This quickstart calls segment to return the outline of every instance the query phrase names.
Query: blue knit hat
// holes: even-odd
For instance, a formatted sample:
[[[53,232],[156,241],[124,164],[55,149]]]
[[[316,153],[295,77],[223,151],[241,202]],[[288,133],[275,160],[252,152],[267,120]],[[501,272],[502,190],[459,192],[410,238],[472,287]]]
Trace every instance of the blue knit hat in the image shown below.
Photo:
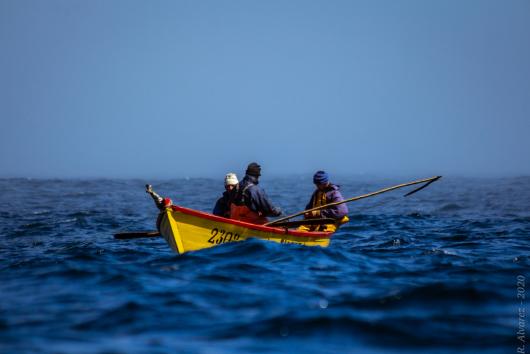
[[[324,184],[328,182],[329,182],[329,175],[324,171],[318,171],[314,174],[313,179],[314,184]]]

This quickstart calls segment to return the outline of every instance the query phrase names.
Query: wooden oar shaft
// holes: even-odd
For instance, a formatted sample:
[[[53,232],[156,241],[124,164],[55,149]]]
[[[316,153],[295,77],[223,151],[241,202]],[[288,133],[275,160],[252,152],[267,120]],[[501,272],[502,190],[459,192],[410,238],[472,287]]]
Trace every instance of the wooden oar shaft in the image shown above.
[[[274,227],[281,227],[288,228],[297,227],[303,225],[321,225],[332,224],[336,223],[336,220],[331,218],[320,218],[318,219],[310,219],[291,221],[278,222],[274,223]]]
[[[442,176],[435,176],[430,178],[410,182],[401,184],[383,189],[370,193],[358,196],[341,201],[327,204],[293,214],[270,222],[265,224],[265,226],[272,226],[277,223],[299,216],[308,212],[314,211],[354,201],[370,197],[387,192],[397,189],[413,185],[424,183],[433,182]]]

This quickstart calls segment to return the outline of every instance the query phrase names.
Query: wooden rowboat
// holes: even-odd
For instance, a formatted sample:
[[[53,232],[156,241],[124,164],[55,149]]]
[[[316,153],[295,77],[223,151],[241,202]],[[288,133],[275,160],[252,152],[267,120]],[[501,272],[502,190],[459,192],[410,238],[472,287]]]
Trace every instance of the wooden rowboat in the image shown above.
[[[153,191],[151,185],[146,185],[146,192],[151,195],[161,212],[157,221],[157,226],[160,233],[173,250],[181,254],[186,252],[199,250],[216,246],[225,243],[245,241],[250,238],[254,238],[281,243],[291,243],[309,246],[315,246],[328,247],[333,232],[311,232],[288,229],[298,224],[323,224],[335,223],[337,220],[329,219],[303,220],[296,222],[286,221],[305,213],[325,208],[370,197],[397,189],[418,184],[425,184],[404,195],[409,196],[426,187],[441,178],[441,176],[435,176],[430,178],[405,183],[348,199],[320,206],[299,212],[271,222],[270,226],[258,225],[217,216],[211,214],[173,205],[170,199],[161,197]],[[159,234],[155,232],[128,233],[116,234],[114,238],[125,239],[144,237],[155,237]]]
[[[240,242],[252,238],[282,243],[288,243],[315,246],[328,247],[332,232],[307,232],[278,227],[263,226],[225,218],[183,207],[172,205],[161,212],[157,223],[160,233],[173,250],[181,254],[186,252],[204,249],[231,242]]]

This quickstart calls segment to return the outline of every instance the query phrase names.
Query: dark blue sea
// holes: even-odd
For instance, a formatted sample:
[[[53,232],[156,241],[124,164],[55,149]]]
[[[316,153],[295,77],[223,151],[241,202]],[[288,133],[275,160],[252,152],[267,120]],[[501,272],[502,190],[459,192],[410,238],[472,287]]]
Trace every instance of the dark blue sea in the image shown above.
[[[528,336],[528,285],[530,274],[530,177],[488,179],[445,177],[424,190],[404,199],[405,189],[349,204],[351,222],[335,233],[329,248],[307,247],[252,240],[181,255],[174,254],[163,239],[114,240],[113,234],[125,230],[154,230],[157,210],[144,190],[144,183],[152,183],[156,192],[172,198],[175,204],[209,212],[223,189],[222,180],[204,179],[145,180],[100,179],[78,180],[0,179],[0,353],[509,353],[516,353]],[[290,214],[304,208],[313,188],[310,178],[296,177],[282,179],[262,177],[262,184],[272,200]],[[347,198],[411,180],[407,178],[335,178]],[[530,353],[530,342],[523,351]]]

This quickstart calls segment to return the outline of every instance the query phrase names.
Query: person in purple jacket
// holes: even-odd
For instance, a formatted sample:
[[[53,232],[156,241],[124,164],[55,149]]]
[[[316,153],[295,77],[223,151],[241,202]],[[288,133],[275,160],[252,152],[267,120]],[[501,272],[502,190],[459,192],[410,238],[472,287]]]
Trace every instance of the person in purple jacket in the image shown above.
[[[313,183],[317,187],[305,209],[308,210],[320,206],[336,202],[344,201],[344,199],[337,185],[333,184],[329,181],[329,175],[324,171],[317,171],[313,177]],[[304,215],[306,219],[332,218],[336,220],[335,224],[313,225],[302,225],[298,230],[307,231],[320,231],[335,232],[339,226],[349,221],[347,216],[348,212],[348,209],[345,203],[338,205],[332,206],[318,210],[309,212]]]

